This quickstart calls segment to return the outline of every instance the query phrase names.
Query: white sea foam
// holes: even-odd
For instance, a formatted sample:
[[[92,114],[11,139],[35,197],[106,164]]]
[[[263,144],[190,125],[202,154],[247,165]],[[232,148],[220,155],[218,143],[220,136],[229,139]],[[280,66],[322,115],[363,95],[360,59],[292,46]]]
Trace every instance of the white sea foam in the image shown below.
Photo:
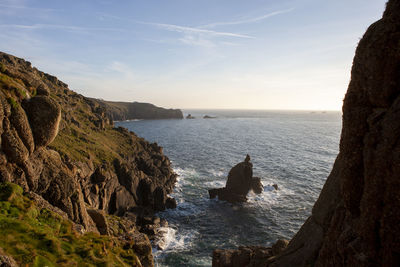
[[[208,188],[217,188],[224,187],[226,182],[227,181],[220,180],[216,180],[214,181],[210,181],[203,184]]]
[[[216,170],[212,169],[207,172],[209,172],[211,176],[216,177],[221,177],[228,176],[221,170]]]
[[[153,253],[157,256],[163,251],[172,250],[184,250],[188,249],[191,245],[192,241],[199,232],[194,231],[181,233],[178,233],[178,231],[172,227],[162,227],[158,230],[160,235],[155,242],[156,247],[153,249]]]
[[[173,169],[175,173],[176,173],[180,176],[184,177],[189,176],[193,176],[197,175],[197,173],[195,169],[190,168],[186,168],[174,167]]]

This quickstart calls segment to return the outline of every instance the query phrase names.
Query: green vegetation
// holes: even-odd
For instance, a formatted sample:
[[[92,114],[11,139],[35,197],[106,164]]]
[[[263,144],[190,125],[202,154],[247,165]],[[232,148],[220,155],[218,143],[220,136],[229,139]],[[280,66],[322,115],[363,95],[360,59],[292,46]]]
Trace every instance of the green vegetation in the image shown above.
[[[140,266],[139,261],[132,248],[133,244],[127,243],[122,244],[116,237],[103,236],[93,233],[88,233],[81,235],[74,231],[72,223],[57,214],[45,209],[38,209],[32,201],[23,195],[22,189],[17,185],[9,183],[1,183],[0,188],[0,246],[5,252],[11,256],[22,266],[125,266]]]
[[[1,62],[0,65],[0,72],[4,73],[5,71],[6,73],[6,68]]]
[[[13,109],[17,108],[19,104],[18,105],[18,101],[17,103],[13,97],[10,97],[7,99],[9,103]]]
[[[93,113],[87,104],[81,102],[76,104],[75,108],[71,111],[61,111],[64,113],[69,113],[73,118],[73,122],[67,122],[50,146],[62,155],[66,155],[70,158],[77,161],[83,161],[92,160],[94,164],[100,164],[104,162],[112,163],[115,158],[119,158],[121,154],[127,155],[132,153],[132,146],[127,146],[127,144],[134,144],[133,136],[129,136],[116,130],[110,125],[105,125],[105,130],[99,130],[99,128],[95,126],[94,121],[98,119],[93,117]]]
[[[26,98],[27,96],[27,90],[24,83],[21,79],[11,77],[6,74],[0,73],[0,88],[5,95],[5,96],[10,97],[21,100]]]

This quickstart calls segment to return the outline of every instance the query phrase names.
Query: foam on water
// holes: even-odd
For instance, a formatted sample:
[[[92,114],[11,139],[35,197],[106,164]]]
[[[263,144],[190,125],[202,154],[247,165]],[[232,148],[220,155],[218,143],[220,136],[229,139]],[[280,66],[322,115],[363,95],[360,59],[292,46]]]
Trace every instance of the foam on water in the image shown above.
[[[239,245],[269,245],[278,239],[290,239],[310,214],[313,205],[332,166],[337,153],[341,122],[341,113],[335,113],[280,112],[220,111],[208,111],[202,114],[197,111],[190,111],[191,114],[200,118],[205,114],[215,115],[219,118],[212,120],[169,120],[122,122],[115,124],[126,127],[139,135],[164,147],[164,152],[170,159],[175,171],[178,175],[176,186],[171,195],[177,200],[178,205],[176,209],[161,212],[157,215],[169,221],[169,227],[162,230],[165,249],[153,251],[156,257],[156,266],[210,266],[212,250],[216,248],[233,248]],[[247,203],[232,204],[215,199],[209,200],[208,189],[224,187],[228,173],[235,164],[242,161],[247,153],[252,157],[254,176],[260,177],[265,189],[260,195],[249,193]],[[278,190],[273,189],[272,184],[278,184]]]

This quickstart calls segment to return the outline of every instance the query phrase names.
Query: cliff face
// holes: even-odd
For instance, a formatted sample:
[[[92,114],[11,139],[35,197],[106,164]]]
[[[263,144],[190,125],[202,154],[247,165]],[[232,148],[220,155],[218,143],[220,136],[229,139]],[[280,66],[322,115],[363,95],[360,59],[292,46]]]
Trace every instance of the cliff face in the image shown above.
[[[25,192],[32,192],[42,197],[52,205],[64,211],[70,220],[84,227],[85,231],[104,232],[104,214],[112,214],[120,216],[129,215],[132,219],[151,214],[156,211],[164,209],[174,201],[166,195],[171,192],[177,177],[170,167],[170,161],[162,154],[162,148],[155,143],[151,144],[123,128],[114,128],[103,105],[95,100],[86,98],[69,90],[67,86],[55,77],[41,72],[31,67],[30,63],[10,55],[0,52],[0,182],[11,182],[20,185]]]
[[[107,115],[114,120],[119,121],[123,120],[144,119],[183,119],[183,114],[181,110],[177,109],[166,109],[158,107],[152,104],[147,103],[131,102],[133,103],[125,102],[117,102],[98,100],[96,99],[95,101],[99,102],[106,110]]]
[[[273,260],[271,266],[305,266],[309,264],[313,266],[400,266],[400,130],[400,0],[389,0],[382,19],[370,26],[357,48],[351,75],[351,81],[343,104],[343,127],[340,145],[340,151],[333,168],[319,197],[312,210],[312,214],[292,240],[283,255]]]
[[[382,19],[371,25],[358,45],[354,59],[349,87],[344,100],[343,111],[343,124],[340,145],[340,150],[332,170],[313,208],[311,215],[285,249],[276,255],[272,250],[265,247],[262,254],[257,247],[242,247],[237,250],[215,250],[213,256],[213,267],[242,266],[378,266],[400,266],[400,111],[400,0],[389,0]]]

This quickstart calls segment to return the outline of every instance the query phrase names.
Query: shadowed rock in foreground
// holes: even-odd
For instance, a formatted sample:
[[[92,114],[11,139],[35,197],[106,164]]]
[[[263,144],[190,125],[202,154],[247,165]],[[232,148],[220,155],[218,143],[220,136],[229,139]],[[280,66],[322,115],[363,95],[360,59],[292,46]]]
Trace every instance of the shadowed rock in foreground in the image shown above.
[[[239,202],[244,202],[248,200],[246,196],[249,191],[252,190],[259,195],[263,190],[263,186],[259,177],[253,177],[252,164],[248,154],[244,162],[239,163],[232,168],[229,173],[227,182],[225,188],[213,189],[209,189],[209,194],[211,199],[218,197],[219,200],[224,200],[232,203]]]
[[[349,87],[345,97],[343,108],[343,125],[339,152],[333,168],[312,211],[312,215],[306,221],[297,234],[293,237],[288,246],[280,255],[264,260],[261,266],[400,266],[400,113],[400,0],[389,0],[382,19],[371,25],[359,44],[354,60]],[[233,264],[229,265],[216,264],[213,266],[237,266]]]

